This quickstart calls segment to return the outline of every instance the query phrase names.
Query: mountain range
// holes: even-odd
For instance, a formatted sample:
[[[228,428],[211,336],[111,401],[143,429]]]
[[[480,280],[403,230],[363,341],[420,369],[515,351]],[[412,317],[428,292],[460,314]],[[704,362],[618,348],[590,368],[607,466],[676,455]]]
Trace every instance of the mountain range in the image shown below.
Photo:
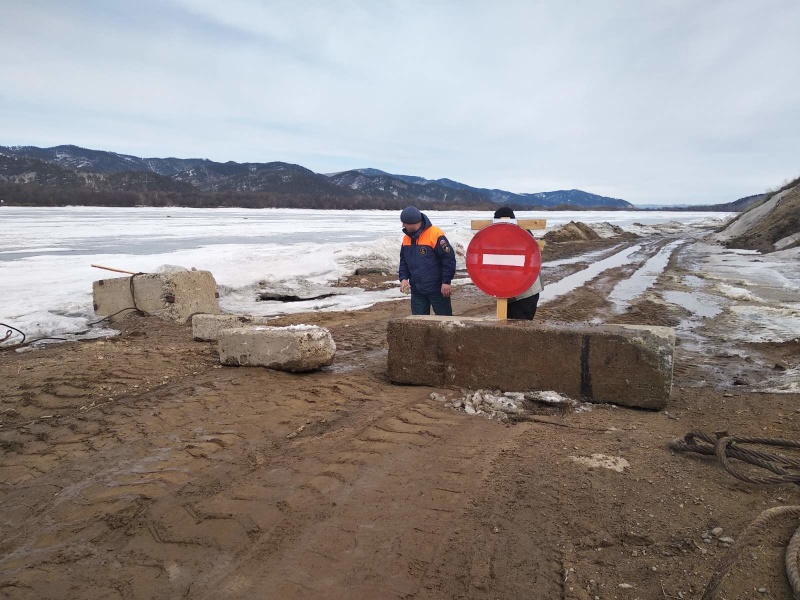
[[[161,192],[180,193],[203,192],[295,195],[307,198],[372,199],[454,205],[507,204],[522,208],[573,208],[632,209],[636,207],[624,200],[602,196],[579,190],[567,190],[532,193],[515,193],[498,189],[478,188],[445,178],[432,180],[417,176],[392,174],[377,169],[367,168],[327,174],[316,173],[299,165],[282,162],[254,163],[219,162],[197,158],[145,158],[67,145],[45,148],[26,146],[0,146],[0,185],[33,186],[43,190],[89,190],[101,192]]]

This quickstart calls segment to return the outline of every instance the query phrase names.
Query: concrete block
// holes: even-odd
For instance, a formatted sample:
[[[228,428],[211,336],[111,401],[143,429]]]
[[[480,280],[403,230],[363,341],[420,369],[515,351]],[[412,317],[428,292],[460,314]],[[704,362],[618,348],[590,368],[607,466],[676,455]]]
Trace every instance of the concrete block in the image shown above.
[[[329,330],[317,326],[296,325],[285,327],[276,327],[260,326],[225,329],[221,331],[218,338],[221,364],[235,366],[262,366],[274,369],[296,372],[312,371],[331,364],[335,355],[336,347]]]
[[[521,321],[502,321],[461,317],[414,316],[389,322],[388,330],[388,376],[393,382],[438,387],[458,386],[473,389],[500,389],[504,391],[555,391],[577,399],[649,409],[660,409],[666,406],[671,392],[675,334],[671,328],[642,326],[609,325],[556,324]]]
[[[218,341],[221,330],[237,328],[245,328],[251,326],[255,326],[268,325],[274,319],[266,317],[228,314],[197,314],[192,317],[192,332],[194,340],[203,341]]]
[[[211,273],[207,271],[181,271],[179,272],[144,274],[96,281],[93,284],[94,310],[99,316],[109,316],[123,309],[135,306],[147,313],[169,321],[184,323],[194,313],[220,313],[216,283]],[[123,318],[133,311],[124,311],[111,319],[115,320]]]

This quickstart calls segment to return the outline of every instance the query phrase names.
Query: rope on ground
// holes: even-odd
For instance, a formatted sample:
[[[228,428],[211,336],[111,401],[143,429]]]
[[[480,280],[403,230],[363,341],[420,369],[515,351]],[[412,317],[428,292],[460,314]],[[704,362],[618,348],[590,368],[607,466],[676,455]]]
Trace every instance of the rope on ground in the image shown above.
[[[726,433],[718,433],[715,438],[702,432],[693,431],[686,434],[684,438],[673,440],[670,444],[671,449],[678,452],[693,452],[706,455],[715,456],[726,471],[735,477],[745,482],[757,484],[772,484],[793,483],[800,486],[800,474],[786,470],[790,468],[800,468],[800,460],[776,454],[767,453],[742,447],[743,444],[755,444],[800,449],[800,442],[776,438],[766,438],[731,436]],[[776,476],[766,476],[750,475],[734,468],[730,462],[730,457],[772,472]]]
[[[785,564],[791,587],[796,600],[800,597],[800,572],[798,572],[798,566],[800,558],[800,528],[798,528],[793,535],[787,548],[785,556]]]
[[[679,452],[692,452],[715,457],[729,474],[745,482],[757,484],[775,484],[792,483],[800,486],[800,474],[788,470],[800,468],[800,460],[780,455],[742,447],[743,444],[757,444],[769,446],[800,449],[800,442],[786,439],[733,436],[721,432],[713,436],[701,432],[693,431],[670,443],[670,449]],[[705,588],[702,600],[713,600],[722,580],[731,568],[751,538],[776,519],[787,516],[800,517],[800,506],[782,506],[766,510],[747,526],[730,549]],[[794,533],[786,549],[785,560],[786,573],[793,592],[793,600],[800,600],[800,571],[798,567],[800,556],[800,526]],[[730,458],[771,471],[775,475],[750,475],[733,467]]]
[[[123,312],[128,311],[135,311],[142,315],[148,315],[136,307],[127,307],[122,309],[112,314],[95,321],[88,323],[87,326],[93,326],[99,324],[103,322],[111,319],[115,316]]]
[[[13,326],[2,323],[0,323],[0,327],[5,327],[9,328],[4,337],[0,339],[0,343],[2,343],[9,339],[13,334],[15,332],[22,336],[22,340],[20,342],[2,346],[0,346],[0,351],[20,348],[29,346],[37,342],[44,340],[69,341],[65,338],[55,337],[41,337],[26,341],[27,337],[25,333]]]
[[[0,326],[7,328],[6,333],[0,342],[4,342],[7,340],[16,332],[22,336],[22,340],[20,344],[24,343],[26,338],[26,334],[22,331],[10,325],[4,323],[0,323]]]
[[[745,528],[722,561],[704,590],[702,600],[713,600],[722,581],[752,537],[763,530],[773,521],[785,516],[800,517],[800,506],[784,506],[767,509],[763,512]],[[800,574],[798,570],[797,553],[800,548],[800,528],[795,532],[786,551],[785,562],[787,573],[792,590],[794,600],[800,600]]]
[[[0,351],[5,350],[15,350],[32,345],[37,342],[46,340],[63,341],[70,341],[69,338],[55,337],[41,337],[26,341],[27,337],[23,331],[15,327],[4,323],[0,323],[0,327],[8,328],[6,332],[0,340],[0,344],[6,341],[13,336],[15,332],[22,336],[22,341],[4,346],[0,346]],[[94,326],[111,319],[122,312],[129,311],[135,311],[141,316],[152,316],[151,314],[143,310],[137,306],[134,287],[134,281],[135,277],[146,273],[140,272],[131,275],[129,279],[129,284],[133,306],[121,309],[112,314],[93,322],[87,323],[88,327]]]

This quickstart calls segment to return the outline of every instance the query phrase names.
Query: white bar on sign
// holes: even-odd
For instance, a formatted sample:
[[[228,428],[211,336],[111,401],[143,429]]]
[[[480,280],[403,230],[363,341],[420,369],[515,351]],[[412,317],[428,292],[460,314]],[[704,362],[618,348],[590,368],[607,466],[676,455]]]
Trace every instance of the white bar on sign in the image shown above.
[[[519,254],[503,255],[499,254],[482,254],[482,264],[487,265],[495,265],[525,267],[525,254]]]

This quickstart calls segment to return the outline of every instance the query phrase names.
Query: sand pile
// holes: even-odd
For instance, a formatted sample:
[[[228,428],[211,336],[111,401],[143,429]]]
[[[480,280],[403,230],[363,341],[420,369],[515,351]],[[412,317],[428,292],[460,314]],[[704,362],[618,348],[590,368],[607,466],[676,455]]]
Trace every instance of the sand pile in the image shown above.
[[[789,249],[800,245],[800,179],[797,179],[768,197],[764,202],[740,215],[726,228],[716,235],[717,239],[732,248],[751,249],[766,252]]]
[[[552,243],[597,240],[602,237],[593,229],[589,226],[582,222],[572,221],[564,225],[549,232],[543,236],[543,239]]]

